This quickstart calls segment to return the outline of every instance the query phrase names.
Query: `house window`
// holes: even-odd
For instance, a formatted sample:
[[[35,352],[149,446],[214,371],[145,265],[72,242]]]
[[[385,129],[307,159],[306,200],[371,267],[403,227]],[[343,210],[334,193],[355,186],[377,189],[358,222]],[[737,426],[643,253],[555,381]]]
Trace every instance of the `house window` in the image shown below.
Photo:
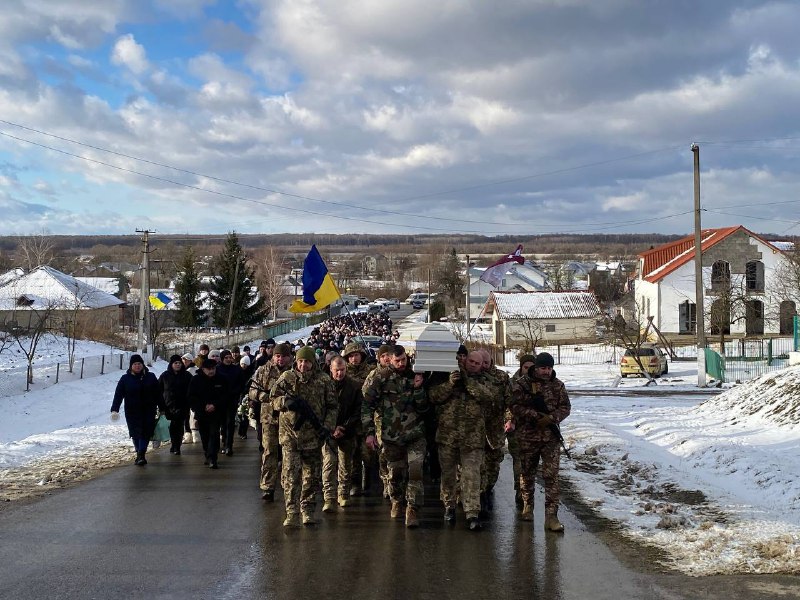
[[[678,305],[679,313],[679,334],[691,334],[696,333],[697,324],[696,309],[696,304],[687,300]]]
[[[711,306],[711,321],[710,326],[711,334],[730,334],[730,325],[731,321],[730,306],[729,302],[722,299],[718,299],[713,302]]]
[[[779,333],[782,335],[791,335],[794,331],[794,317],[797,313],[795,301],[785,300],[780,303],[780,314]]]
[[[745,311],[746,315],[746,334],[753,334],[760,335],[764,333],[764,306],[762,302],[758,300],[751,300],[746,303]]]
[[[747,291],[764,292],[764,264],[760,261],[751,261],[746,264],[746,287]]]
[[[556,327],[555,324],[546,324],[545,327],[545,332],[550,333],[552,333],[556,331]]]
[[[712,290],[723,290],[730,289],[731,275],[730,266],[728,262],[719,260],[712,265],[711,280],[711,286]]]

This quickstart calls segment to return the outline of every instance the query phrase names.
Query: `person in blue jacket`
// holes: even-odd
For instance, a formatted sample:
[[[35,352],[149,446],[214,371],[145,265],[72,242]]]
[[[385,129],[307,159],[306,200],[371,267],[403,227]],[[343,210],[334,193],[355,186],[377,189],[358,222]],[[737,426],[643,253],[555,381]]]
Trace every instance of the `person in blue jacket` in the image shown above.
[[[111,408],[111,417],[113,421],[119,420],[119,409],[125,401],[125,420],[136,450],[135,465],[142,466],[148,463],[145,458],[146,450],[155,429],[157,409],[160,403],[159,385],[155,375],[146,368],[142,356],[135,354],[131,356],[129,369],[120,379],[117,385]]]

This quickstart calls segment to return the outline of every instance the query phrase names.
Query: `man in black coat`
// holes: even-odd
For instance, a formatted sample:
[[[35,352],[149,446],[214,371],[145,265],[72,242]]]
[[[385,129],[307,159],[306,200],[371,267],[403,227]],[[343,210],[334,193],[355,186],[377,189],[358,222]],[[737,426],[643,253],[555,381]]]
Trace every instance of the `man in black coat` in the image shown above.
[[[157,378],[145,367],[143,358],[138,353],[131,356],[129,369],[120,379],[117,385],[111,408],[111,417],[115,422],[119,417],[119,410],[124,400],[125,406],[125,418],[128,430],[136,449],[136,456],[135,465],[142,466],[146,464],[145,454],[149,443],[155,429],[156,415],[156,409],[161,404]]]
[[[220,443],[220,426],[225,417],[224,408],[228,389],[226,379],[216,373],[217,365],[214,360],[206,359],[202,364],[198,374],[192,378],[188,392],[190,407],[195,413],[206,459],[205,463],[213,469],[217,468],[217,459]]]
[[[158,380],[160,393],[165,415],[170,422],[169,430],[171,441],[170,453],[177,455],[181,454],[181,445],[183,440],[184,424],[189,414],[188,390],[192,377],[184,365],[182,358],[177,354],[170,357],[169,366],[161,375]]]
[[[217,374],[225,378],[227,382],[227,393],[225,398],[224,417],[221,421],[222,453],[229,456],[233,456],[233,442],[236,429],[236,413],[238,408],[241,390],[243,382],[241,369],[238,362],[234,362],[232,353],[225,349],[220,352],[221,363],[217,365]]]

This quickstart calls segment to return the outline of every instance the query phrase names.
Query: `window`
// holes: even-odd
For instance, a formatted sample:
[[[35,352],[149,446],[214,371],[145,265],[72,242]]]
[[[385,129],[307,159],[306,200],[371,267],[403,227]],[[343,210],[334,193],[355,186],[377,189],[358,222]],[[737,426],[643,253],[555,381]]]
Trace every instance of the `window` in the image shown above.
[[[751,261],[746,264],[746,289],[749,291],[764,292],[764,264],[760,261]]]
[[[552,333],[556,331],[556,327],[555,324],[546,324],[545,327],[545,331],[548,333]]]
[[[697,324],[696,309],[696,304],[687,300],[678,305],[679,313],[679,334],[687,334],[696,333]]]
[[[789,335],[793,334],[794,328],[794,316],[797,314],[795,301],[785,300],[780,303],[780,314],[779,333],[782,335]]]
[[[763,303],[758,300],[751,300],[746,303],[746,335],[755,334],[760,335],[764,333],[764,310]]]
[[[722,290],[730,288],[731,276],[730,266],[728,262],[724,261],[717,261],[712,265],[711,282],[711,286],[712,290]]]

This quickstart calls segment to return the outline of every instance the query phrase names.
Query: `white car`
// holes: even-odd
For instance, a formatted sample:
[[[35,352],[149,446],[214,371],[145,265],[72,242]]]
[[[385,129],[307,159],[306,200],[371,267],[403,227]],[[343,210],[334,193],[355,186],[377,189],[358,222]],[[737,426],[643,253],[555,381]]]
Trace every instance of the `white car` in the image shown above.
[[[399,310],[400,308],[400,303],[399,299],[395,298],[391,298],[393,299],[389,299],[386,303],[386,306],[387,310]]]

